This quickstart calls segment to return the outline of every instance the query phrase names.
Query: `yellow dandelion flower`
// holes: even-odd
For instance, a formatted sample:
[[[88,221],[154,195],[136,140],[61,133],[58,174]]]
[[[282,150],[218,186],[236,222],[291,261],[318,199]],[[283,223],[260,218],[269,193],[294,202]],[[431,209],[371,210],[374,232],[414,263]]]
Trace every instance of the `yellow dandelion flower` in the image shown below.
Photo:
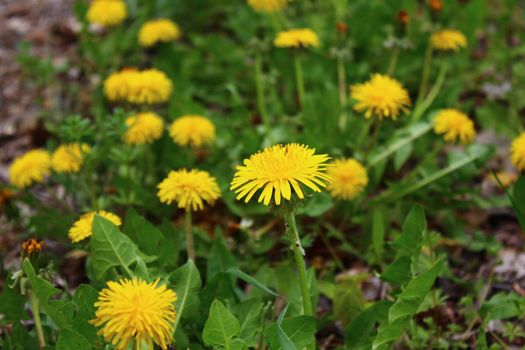
[[[135,104],[150,104],[167,102],[172,92],[173,87],[172,83],[164,73],[156,69],[150,69],[142,71],[138,71],[134,69],[126,69],[112,74],[104,81],[104,92],[107,98],[111,101],[126,101]]]
[[[360,194],[368,184],[368,177],[367,172],[363,165],[354,159],[339,159],[334,161],[332,166],[327,169],[327,175],[332,178],[332,183],[328,185],[328,189],[333,197],[345,200],[352,200]]]
[[[164,125],[162,118],[156,114],[151,112],[144,112],[146,113],[141,113],[131,116],[126,119],[126,123],[127,129],[123,137],[125,143],[133,145],[148,144],[158,139],[162,136]]]
[[[433,48],[438,50],[445,51],[456,51],[467,46],[467,40],[464,34],[459,31],[450,29],[446,29],[434,33],[431,37],[431,43]]]
[[[288,0],[247,0],[248,5],[252,7],[255,11],[267,13],[277,12],[282,10],[287,6]]]
[[[39,149],[29,151],[23,155],[15,159],[9,168],[9,181],[15,186],[19,188],[25,188],[35,183],[40,183],[51,173],[51,156],[47,151]]]
[[[179,118],[172,123],[170,127],[169,132],[175,143],[181,146],[185,146],[200,147],[206,144],[212,143],[215,139],[215,126],[208,118],[197,115],[186,115]]]
[[[74,144],[68,144],[62,145],[55,150],[51,157],[52,168],[55,172],[62,173],[62,172],[69,173],[75,173],[79,172],[82,166],[84,159],[84,155],[90,152],[91,148],[86,144],[72,143]]]
[[[468,144],[473,142],[476,134],[473,121],[465,114],[455,109],[444,109],[437,113],[434,120],[434,131],[438,134],[443,134],[443,137],[446,142],[454,143],[459,140],[462,144]]]
[[[101,210],[102,211],[95,211],[87,213],[81,216],[73,225],[70,229],[68,234],[70,239],[74,243],[84,240],[92,235],[93,219],[94,221],[95,214],[100,216],[108,220],[119,227],[122,223],[121,219],[116,215],[110,212],[105,211]]]
[[[314,150],[304,145],[294,144],[278,145],[268,147],[244,160],[243,164],[236,167],[236,173],[229,189],[236,191],[238,200],[244,198],[246,204],[259,189],[263,189],[257,201],[269,205],[273,197],[276,205],[281,205],[281,199],[291,200],[293,191],[300,199],[304,198],[302,184],[316,192],[321,192],[320,187],[325,187],[330,182],[330,178],[325,172],[327,165],[324,163],[330,159],[326,154],[317,155]]]
[[[87,12],[87,19],[89,23],[97,24],[103,26],[114,26],[119,24],[124,21],[127,17],[127,10],[126,6],[125,1],[119,0],[94,0],[90,5]]]
[[[511,186],[516,181],[518,177],[517,174],[510,172],[501,171],[496,173],[496,177],[493,173],[488,174],[487,178],[494,184],[498,185],[500,184],[500,182],[503,187],[503,188],[507,188]]]
[[[319,46],[319,39],[316,33],[310,29],[292,29],[288,30],[279,32],[274,40],[274,46],[284,48],[295,47],[293,48],[306,47],[315,47]]]
[[[98,333],[103,336],[107,343],[111,343],[119,350],[127,349],[133,339],[137,349],[149,343],[148,348],[153,349],[153,342],[165,350],[173,341],[172,336],[176,314],[174,303],[177,299],[176,293],[163,285],[159,286],[159,280],[149,283],[139,279],[125,279],[117,282],[109,281],[106,288],[101,291],[95,306],[95,319],[89,322],[101,328]]]
[[[513,164],[519,171],[523,171],[525,168],[525,132],[519,136],[512,142],[510,150],[511,160]]]
[[[406,89],[404,89],[400,82],[388,76],[379,74],[373,74],[370,80],[364,83],[352,85],[350,89],[350,93],[352,98],[357,101],[353,109],[359,112],[366,111],[365,116],[367,119],[375,116],[381,119],[385,117],[389,117],[395,120],[401,112],[407,112],[411,103],[409,95]]]
[[[169,42],[177,39],[181,36],[181,32],[177,24],[170,20],[166,19],[157,19],[159,20],[154,20],[144,23],[140,29],[139,34],[138,40],[140,45],[146,47],[150,47],[160,42]]]
[[[208,172],[193,169],[190,171],[184,169],[176,171],[171,171],[165,179],[157,185],[158,191],[157,195],[161,202],[170,205],[173,201],[177,202],[179,208],[196,211],[203,209],[203,203],[213,204],[220,196],[220,190],[215,178],[211,176]]]

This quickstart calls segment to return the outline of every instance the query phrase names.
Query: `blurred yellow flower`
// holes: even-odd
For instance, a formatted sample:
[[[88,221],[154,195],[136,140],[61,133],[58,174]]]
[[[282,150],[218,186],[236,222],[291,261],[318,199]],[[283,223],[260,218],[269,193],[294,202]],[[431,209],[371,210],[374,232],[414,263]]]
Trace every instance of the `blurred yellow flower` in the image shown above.
[[[202,210],[204,201],[212,205],[220,196],[220,190],[214,177],[210,176],[209,172],[192,169],[191,171],[183,169],[176,171],[171,171],[165,179],[157,186],[158,190],[157,195],[161,202],[170,205],[173,201],[177,202],[179,208],[183,208],[187,210],[194,210],[192,211]]]
[[[127,17],[127,10],[126,6],[125,1],[121,0],[93,0],[90,5],[87,12],[87,19],[89,23],[96,24],[103,26],[114,26],[119,24],[124,21]]]
[[[459,31],[450,29],[446,29],[434,33],[431,37],[431,43],[433,48],[438,50],[447,51],[457,51],[461,48],[466,47],[467,43],[466,37]]]
[[[112,74],[104,81],[104,92],[107,98],[111,101],[126,101],[135,104],[150,104],[167,102],[172,92],[173,87],[171,82],[164,73],[156,69],[151,69],[140,71],[133,69],[126,69]]]
[[[287,6],[288,0],[247,0],[247,3],[255,10],[259,12],[261,12],[270,13],[279,11],[283,9]]]
[[[212,143],[215,139],[215,126],[208,118],[198,115],[186,115],[179,118],[172,123],[170,127],[169,132],[175,143],[181,146],[189,146],[198,148],[206,144]]]
[[[75,173],[79,172],[82,166],[84,159],[84,155],[90,152],[91,148],[86,144],[72,143],[74,144],[67,144],[59,146],[54,152],[51,157],[51,161],[53,170],[59,173],[65,172],[66,173]]]
[[[153,112],[144,112],[131,116],[126,119],[126,123],[127,129],[123,136],[124,142],[133,145],[148,144],[158,139],[162,136],[164,125],[162,118]]]
[[[292,29],[288,30],[279,32],[274,40],[274,46],[283,48],[292,47],[298,48],[301,47],[315,47],[319,46],[319,39],[316,33],[310,29]]]
[[[468,144],[473,142],[476,134],[473,121],[465,114],[458,110],[454,109],[444,109],[437,113],[434,119],[434,131],[438,134],[443,134],[443,137],[446,142],[454,143],[459,140],[462,144]]]
[[[368,184],[368,177],[367,172],[363,165],[354,159],[337,159],[332,164],[334,165],[327,169],[327,175],[331,178],[332,182],[328,185],[328,189],[333,197],[345,200],[352,200],[360,194]]]
[[[510,148],[511,160],[513,164],[519,171],[523,171],[525,168],[525,132],[523,132],[515,139],[513,141]]]
[[[124,279],[117,282],[109,281],[106,288],[101,291],[95,306],[95,319],[89,322],[94,325],[101,328],[98,333],[104,337],[105,341],[112,344],[119,350],[128,349],[133,339],[137,349],[142,349],[143,345],[153,350],[153,342],[165,350],[173,341],[172,336],[176,314],[174,303],[177,299],[176,293],[169,289],[165,285],[159,286],[159,278],[151,283],[138,279]]]
[[[288,201],[292,199],[292,191],[302,200],[304,197],[302,184],[316,192],[321,192],[320,187],[325,187],[330,182],[330,178],[325,172],[329,156],[325,154],[315,154],[315,150],[300,144],[293,143],[284,145],[277,145],[268,147],[244,160],[243,164],[236,167],[236,172],[229,189],[236,191],[238,200],[243,199],[247,203],[259,189],[263,189],[257,201],[269,205],[273,197],[276,205],[280,205],[282,197]]]
[[[350,89],[351,98],[357,101],[353,109],[359,112],[366,111],[365,116],[367,119],[375,116],[381,119],[385,117],[389,117],[395,120],[401,112],[407,112],[411,103],[409,95],[406,89],[404,89],[400,82],[388,76],[379,74],[373,74],[370,80],[364,83],[352,85]]]
[[[110,212],[101,210],[87,213],[81,216],[73,225],[70,229],[68,233],[69,237],[73,243],[79,242],[92,235],[93,219],[94,221],[95,214],[100,216],[108,220],[119,227],[122,223],[121,219],[116,215]]]
[[[177,24],[170,20],[166,19],[158,19],[156,20],[152,20],[144,23],[140,29],[139,34],[138,40],[140,45],[146,47],[150,47],[160,42],[169,42],[177,39],[181,36],[181,32]]]
[[[47,151],[40,149],[35,149],[27,152],[23,155],[15,159],[9,168],[9,181],[15,186],[19,188],[25,188],[35,183],[43,182],[45,178],[51,173],[51,156]]]
[[[497,185],[502,184],[503,188],[507,188],[513,184],[517,179],[518,178],[517,174],[510,172],[501,171],[497,173],[495,177],[493,173],[489,173],[487,177],[492,182]]]

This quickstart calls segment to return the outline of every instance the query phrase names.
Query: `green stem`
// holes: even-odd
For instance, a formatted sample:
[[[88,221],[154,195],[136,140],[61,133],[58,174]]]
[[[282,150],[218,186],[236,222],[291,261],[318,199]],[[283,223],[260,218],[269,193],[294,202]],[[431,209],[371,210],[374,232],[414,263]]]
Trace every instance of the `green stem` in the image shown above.
[[[304,101],[305,90],[304,87],[304,82],[302,66],[300,54],[299,52],[295,51],[294,54],[294,63],[296,79],[297,88],[299,104],[299,108],[302,109]]]
[[[45,342],[41,319],[40,317],[39,302],[38,298],[37,298],[33,292],[30,292],[30,299],[33,315],[34,321],[40,349],[44,349],[46,345]]]
[[[394,72],[397,65],[399,55],[399,51],[400,51],[398,46],[395,46],[395,47],[390,58],[389,64],[387,70],[387,74],[388,76],[392,76]]]
[[[376,143],[378,138],[380,128],[382,123],[382,119],[378,119],[374,124],[374,129],[371,138],[371,140],[367,148],[365,156],[365,163],[367,160],[369,155]]]
[[[425,98],[427,91],[428,86],[428,82],[430,71],[432,59],[432,46],[430,42],[429,42],[426,49],[425,54],[423,68],[422,77],[419,89],[418,98],[417,100],[419,105],[419,101],[423,100]]]
[[[347,105],[346,77],[345,63],[343,57],[338,57],[337,62],[338,79],[339,91],[339,97],[341,112],[339,123],[340,130],[345,130],[347,122],[347,113],[346,109]]]
[[[286,223],[288,236],[294,256],[296,266],[299,275],[299,279],[303,302],[303,314],[313,316],[313,309],[308,284],[306,268],[304,257],[304,250],[301,245],[300,239],[296,225],[295,217],[293,211],[285,211],[284,218]]]
[[[444,83],[448,67],[447,61],[442,63],[442,64],[436,80],[427,97],[422,101],[417,103],[415,110],[412,116],[412,121],[416,122],[420,119],[423,114],[430,106],[438,95]]]
[[[257,51],[255,58],[255,63],[254,67],[255,71],[255,79],[257,98],[257,103],[258,111],[263,121],[265,129],[266,134],[268,134],[270,130],[270,120],[269,120],[266,108],[265,93],[262,78],[262,60],[261,53]]]
[[[186,209],[185,218],[185,228],[186,232],[187,248],[188,258],[192,260],[193,261],[195,261],[195,255],[193,238],[192,225],[192,220],[191,209],[187,208],[189,209]]]

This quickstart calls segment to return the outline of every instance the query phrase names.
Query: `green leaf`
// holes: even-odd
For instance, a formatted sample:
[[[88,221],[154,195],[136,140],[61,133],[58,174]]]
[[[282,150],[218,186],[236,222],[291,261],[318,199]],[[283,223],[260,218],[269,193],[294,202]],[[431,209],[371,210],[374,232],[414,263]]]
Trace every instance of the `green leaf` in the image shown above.
[[[209,281],[217,274],[221,272],[227,272],[229,268],[236,267],[236,262],[234,258],[231,254],[226,246],[223,238],[219,235],[214,241],[208,257],[207,276],[207,281]]]
[[[355,282],[351,281],[343,281],[336,284],[335,295],[333,302],[333,317],[337,320],[341,320],[344,327],[361,312],[365,304],[365,300],[361,291],[361,290]]]
[[[23,263],[23,270],[27,277],[31,285],[32,293],[34,293],[38,299],[41,305],[46,305],[51,297],[61,292],[61,290],[56,288],[52,286],[50,282],[37,275],[30,261],[26,258]]]
[[[402,256],[397,259],[391,264],[387,266],[385,270],[381,275],[381,279],[390,283],[397,285],[403,284],[407,282],[412,278],[411,267],[411,259],[406,256]]]
[[[374,328],[374,325],[388,317],[388,310],[393,303],[386,300],[382,300],[375,303],[370,307],[361,312],[358,316],[353,319],[346,329],[346,342],[350,349],[357,348],[365,344]]]
[[[240,326],[239,322],[235,317],[219,300],[215,300],[212,304],[210,309],[209,316],[205,324],[202,336],[206,346],[221,346],[227,349],[232,349],[232,339],[236,337],[240,334]]]
[[[11,288],[4,282],[4,287],[2,292],[0,295],[0,314],[2,314],[4,318],[3,321],[7,323],[16,322],[27,319],[28,315],[24,308],[26,298],[20,294],[15,289]]]
[[[424,232],[426,230],[427,224],[425,215],[424,210],[419,204],[412,205],[412,207],[404,222],[402,235],[393,243],[397,246],[412,252],[419,250]]]
[[[97,333],[97,328],[88,321],[95,319],[95,310],[94,305],[98,298],[98,292],[91,286],[83,284],[77,288],[73,297],[73,302],[76,307],[76,313],[73,322],[72,328],[78,332],[94,347],[98,338]]]
[[[251,345],[249,346],[254,346],[256,342],[254,337],[261,325],[261,317],[262,303],[260,298],[252,298],[243,301],[235,306],[234,312],[237,316],[240,322],[240,337],[247,341]]]
[[[55,349],[58,350],[69,350],[73,349],[78,350],[88,350],[92,349],[91,345],[84,336],[72,329],[64,329],[60,331],[57,341]]]
[[[201,288],[202,286],[201,278],[198,270],[195,266],[192,260],[188,260],[184,265],[176,270],[171,274],[170,279],[174,285],[174,290],[177,295],[177,300],[175,306],[177,313],[177,317],[174,326],[174,331],[176,331],[179,325],[181,320],[197,314],[199,307],[199,299],[197,293]]]
[[[93,233],[90,242],[92,265],[97,279],[102,279],[105,273],[110,269],[114,267],[120,267],[127,275],[127,277],[132,277],[133,274],[130,268],[131,264],[137,261],[137,248],[129,238],[120,232],[116,225],[101,217],[96,215],[93,221]]]
[[[264,291],[274,296],[278,297],[279,295],[274,291],[269,288],[262,283],[257,280],[249,275],[245,273],[236,267],[231,267],[226,271],[230,274],[254,286],[259,288]]]
[[[296,210],[298,214],[304,214],[311,217],[317,217],[327,212],[331,207],[332,209],[333,203],[331,197],[327,193],[321,192],[323,193],[315,193],[306,201],[305,206],[300,207]]]
[[[394,167],[396,171],[399,171],[406,161],[407,161],[411,154],[413,150],[413,144],[410,143],[405,145],[398,150],[396,152],[394,156]]]
[[[281,313],[276,323],[271,324],[265,332],[265,336],[268,342],[269,348],[273,350],[298,350],[313,344],[315,343],[316,321],[314,317],[304,315],[291,317],[287,319],[283,319],[286,312],[286,308]]]
[[[373,211],[372,220],[372,245],[374,253],[378,261],[382,260],[384,245],[385,228],[384,215],[382,209],[377,209]]]

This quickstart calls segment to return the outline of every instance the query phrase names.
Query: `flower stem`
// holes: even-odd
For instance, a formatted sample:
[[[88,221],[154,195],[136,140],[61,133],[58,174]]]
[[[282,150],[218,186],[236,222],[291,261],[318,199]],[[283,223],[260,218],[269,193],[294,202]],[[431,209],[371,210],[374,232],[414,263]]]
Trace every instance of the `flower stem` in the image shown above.
[[[303,302],[303,314],[308,315],[313,315],[313,310],[308,283],[305,263],[304,256],[305,252],[301,245],[300,239],[296,225],[294,213],[291,211],[285,211],[284,218],[286,223],[288,236],[294,256],[296,266],[299,275],[299,279]]]
[[[297,88],[299,104],[300,109],[302,109],[304,101],[304,94],[305,94],[303,74],[301,59],[299,51],[295,51],[294,54],[294,63],[296,79]]]
[[[37,298],[33,292],[30,292],[30,301],[32,309],[34,321],[40,349],[44,349],[46,345],[45,346],[45,341],[40,317],[39,302],[38,298]]]
[[[270,119],[269,121],[266,108],[265,93],[262,78],[262,60],[261,53],[257,51],[255,58],[255,67],[254,65],[255,73],[255,79],[257,98],[257,103],[258,111],[263,121],[266,133],[268,134],[270,130]]]
[[[394,72],[397,65],[399,55],[399,51],[400,51],[398,46],[396,46],[393,50],[392,54],[390,58],[389,64],[387,70],[387,74],[388,76],[392,76]]]
[[[417,102],[416,105],[425,98],[427,91],[428,87],[428,83],[431,65],[432,59],[432,47],[430,41],[425,52],[425,54],[423,68],[422,77],[419,89]]]
[[[344,61],[344,58],[340,56],[337,59],[338,80],[339,92],[339,97],[341,112],[339,121],[339,125],[340,129],[344,131],[346,129],[347,117],[347,113],[346,109],[347,105],[346,77],[346,73]]]
[[[188,258],[192,260],[193,261],[195,261],[195,255],[193,238],[192,225],[192,220],[191,209],[187,208],[189,209],[186,209],[185,218],[185,228],[186,232],[187,248]]]
[[[446,62],[443,62],[439,71],[438,76],[428,95],[423,100],[416,104],[416,107],[412,117],[412,121],[414,122],[418,121],[426,110],[428,109],[439,93],[443,85],[445,79],[448,66]]]

